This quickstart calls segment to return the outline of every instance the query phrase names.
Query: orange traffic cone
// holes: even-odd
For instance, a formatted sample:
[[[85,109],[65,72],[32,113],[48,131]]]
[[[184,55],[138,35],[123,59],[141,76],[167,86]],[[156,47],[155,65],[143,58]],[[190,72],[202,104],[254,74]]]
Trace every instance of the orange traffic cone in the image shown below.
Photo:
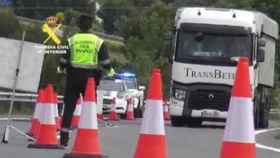
[[[167,147],[165,135],[164,122],[163,116],[162,85],[161,74],[159,69],[153,69],[152,74],[152,78],[150,79],[148,92],[147,101],[145,108],[144,116],[143,118],[141,130],[134,158],[167,158]]]
[[[54,92],[55,106],[55,110],[54,108],[55,112],[54,110],[55,114],[55,118],[57,129],[58,130],[62,129],[61,128],[62,119],[60,115],[59,116],[58,105],[58,96],[56,92]]]
[[[101,113],[97,113],[97,118],[100,120],[104,120],[103,114]]]
[[[127,110],[126,119],[129,120],[134,120],[135,119],[134,116],[134,108],[132,102],[133,104],[133,102],[132,98],[129,98],[128,101]]]
[[[40,124],[39,120],[40,114],[41,105],[43,100],[44,95],[43,94],[43,89],[40,89],[38,93],[37,101],[36,102],[34,114],[31,122],[31,127],[28,133],[26,133],[30,136],[35,137],[33,138],[38,138],[40,128]]]
[[[116,100],[117,99],[113,98],[111,107],[111,111],[109,115],[109,120],[114,121],[115,121],[119,120],[118,115],[116,111]]]
[[[222,146],[220,158],[255,158],[256,156],[255,139],[254,128],[253,109],[252,94],[250,86],[249,73],[249,66],[247,58],[242,57],[239,61],[237,68],[236,76],[232,92],[228,113],[225,131],[224,136],[224,140]]]
[[[57,131],[55,119],[55,111],[54,109],[56,108],[55,104],[53,87],[52,86],[48,86],[45,91],[44,93],[45,97],[43,97],[44,99],[42,102],[41,110],[41,114],[39,119],[40,123],[40,132],[35,144],[32,144],[28,145],[28,147],[33,148],[38,148],[57,149],[63,149],[63,147],[59,145],[57,138],[57,134],[56,133]]]
[[[169,108],[166,100],[165,99],[163,106],[165,107],[163,107],[164,109],[164,113],[163,111],[164,116],[164,120],[170,120]]]
[[[82,97],[79,97],[77,100],[77,101],[74,113],[72,118],[71,127],[72,128],[77,128],[80,121],[80,117],[82,108],[81,107],[82,101]]]
[[[73,149],[72,149],[71,153],[67,154],[64,155],[64,158],[101,158],[103,157],[100,143],[98,135],[98,131],[97,112],[96,102],[95,87],[95,82],[93,78],[90,78],[87,83],[86,91],[85,94],[82,106],[82,111],[79,125]]]

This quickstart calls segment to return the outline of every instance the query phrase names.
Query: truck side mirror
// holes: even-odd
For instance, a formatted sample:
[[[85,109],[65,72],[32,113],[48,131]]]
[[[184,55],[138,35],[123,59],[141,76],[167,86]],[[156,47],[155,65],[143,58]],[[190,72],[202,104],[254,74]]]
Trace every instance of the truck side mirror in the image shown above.
[[[258,47],[265,47],[266,45],[266,41],[263,39],[259,39],[258,42]]]
[[[257,54],[257,62],[264,62],[265,60],[265,50],[263,48],[259,48]]]

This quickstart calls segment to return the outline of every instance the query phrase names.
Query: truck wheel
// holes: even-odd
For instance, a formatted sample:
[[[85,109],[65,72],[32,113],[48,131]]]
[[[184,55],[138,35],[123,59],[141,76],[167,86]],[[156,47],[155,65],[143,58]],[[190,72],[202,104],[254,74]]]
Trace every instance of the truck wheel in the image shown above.
[[[269,111],[268,113],[265,109],[261,109],[260,111],[260,115],[259,128],[268,128],[269,124]]]
[[[258,93],[255,97],[254,102],[254,123],[255,129],[259,129],[260,127],[259,128],[260,122],[260,96]]]
[[[262,128],[268,128],[269,126],[269,108],[271,104],[271,99],[265,95],[263,95],[262,99],[264,100],[264,104],[263,102],[260,107],[261,107],[260,110],[260,116],[259,127]]]
[[[202,119],[200,118],[194,118],[190,117],[188,118],[187,119],[187,126],[190,127],[200,127],[202,123]]]
[[[257,92],[255,96],[254,105],[255,105],[254,112],[254,120],[255,128],[257,129],[264,128],[268,128],[269,124],[269,106],[270,108],[271,101],[268,96],[270,96],[269,93],[264,93],[267,92],[264,88],[258,88]]]
[[[186,118],[179,116],[171,116],[171,125],[175,127],[181,127],[185,125],[185,120],[184,119]]]

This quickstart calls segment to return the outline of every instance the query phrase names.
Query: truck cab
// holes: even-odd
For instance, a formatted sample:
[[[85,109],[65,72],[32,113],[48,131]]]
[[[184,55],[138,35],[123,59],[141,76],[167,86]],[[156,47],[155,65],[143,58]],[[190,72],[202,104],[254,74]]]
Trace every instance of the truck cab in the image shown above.
[[[227,116],[227,112],[231,95],[231,90],[235,76],[237,61],[239,57],[247,57],[250,62],[249,71],[250,69],[250,80],[253,94],[255,123],[256,128],[267,128],[269,111],[271,106],[271,93],[274,83],[274,69],[276,46],[278,38],[278,24],[273,20],[262,13],[253,11],[229,9],[209,8],[190,7],[188,8],[182,8],[178,9],[175,19],[175,26],[172,43],[173,47],[172,64],[171,87],[170,94],[170,108],[171,122],[173,126],[182,126],[186,124],[189,126],[196,126],[201,125],[202,121],[208,120],[213,121],[224,121]]]

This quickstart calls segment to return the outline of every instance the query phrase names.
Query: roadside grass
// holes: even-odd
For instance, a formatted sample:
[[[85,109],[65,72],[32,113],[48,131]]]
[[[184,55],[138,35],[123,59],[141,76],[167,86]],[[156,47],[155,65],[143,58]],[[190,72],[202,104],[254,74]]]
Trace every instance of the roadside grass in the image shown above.
[[[33,113],[34,104],[32,103],[23,103],[15,102],[14,105],[13,111],[12,115],[32,115]],[[7,115],[9,110],[9,102],[7,101],[1,101],[0,104],[0,115]]]
[[[270,114],[270,120],[276,121],[279,122],[279,126],[280,124],[280,115],[279,110],[275,110],[277,111],[272,111]],[[275,136],[275,139],[280,140],[280,132],[279,130],[278,135]]]

